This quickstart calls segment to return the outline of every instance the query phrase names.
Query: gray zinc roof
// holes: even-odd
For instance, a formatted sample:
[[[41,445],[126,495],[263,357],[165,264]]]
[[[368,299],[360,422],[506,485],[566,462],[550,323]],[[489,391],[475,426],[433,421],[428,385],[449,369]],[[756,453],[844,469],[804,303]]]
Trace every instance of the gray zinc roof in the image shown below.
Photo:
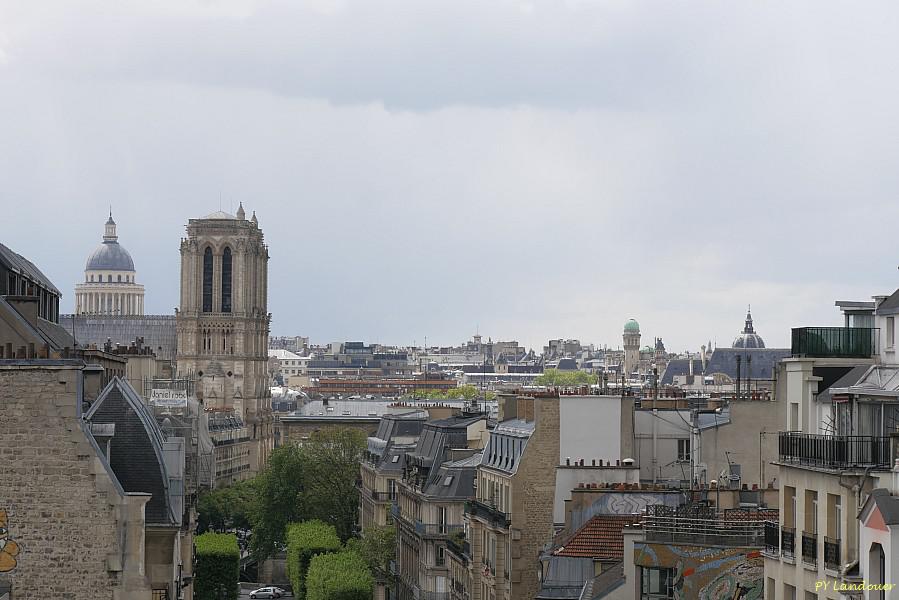
[[[791,356],[791,349],[761,348],[715,348],[707,364],[704,375],[711,375],[718,372],[735,379],[737,375],[737,355],[742,357],[740,372],[741,379],[772,379],[774,368],[778,362]],[[751,357],[751,361],[746,360]]]
[[[877,309],[875,314],[880,315],[884,315],[899,314],[899,288],[883,301]]]
[[[52,281],[37,268],[32,262],[0,243],[0,261],[9,269],[22,275],[24,275],[57,294],[61,296],[61,292],[53,285]]]

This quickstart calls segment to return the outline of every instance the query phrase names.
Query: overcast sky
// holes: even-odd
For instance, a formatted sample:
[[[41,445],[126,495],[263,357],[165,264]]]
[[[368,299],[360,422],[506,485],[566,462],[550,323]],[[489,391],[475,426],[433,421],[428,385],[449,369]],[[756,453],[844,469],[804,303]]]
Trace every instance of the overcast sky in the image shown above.
[[[768,347],[788,345],[790,326],[840,324],[834,299],[864,300],[899,286],[899,199],[899,4],[892,2],[699,2],[395,0],[72,2],[0,1],[0,241],[33,260],[63,291],[66,312],[87,257],[98,243],[110,204],[146,291],[147,312],[171,314],[178,301],[179,241],[187,221],[219,209],[256,211],[271,251],[269,298],[273,335],[309,335],[315,343],[351,339],[397,344],[462,342],[476,332],[541,348],[548,338],[566,337],[618,347],[625,319],[637,318],[646,343],[661,335],[670,351],[695,350],[708,339],[727,346],[740,330],[748,303]]]

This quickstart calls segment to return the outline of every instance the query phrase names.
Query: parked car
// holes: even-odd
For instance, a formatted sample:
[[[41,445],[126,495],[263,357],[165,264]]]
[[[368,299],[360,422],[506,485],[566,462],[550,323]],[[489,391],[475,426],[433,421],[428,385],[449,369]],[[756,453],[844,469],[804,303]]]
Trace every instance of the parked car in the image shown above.
[[[286,595],[286,591],[278,587],[273,587],[274,590],[277,595],[276,597],[280,598]]]
[[[280,598],[283,594],[283,589],[272,587],[263,587],[250,592],[250,599],[271,599]]]

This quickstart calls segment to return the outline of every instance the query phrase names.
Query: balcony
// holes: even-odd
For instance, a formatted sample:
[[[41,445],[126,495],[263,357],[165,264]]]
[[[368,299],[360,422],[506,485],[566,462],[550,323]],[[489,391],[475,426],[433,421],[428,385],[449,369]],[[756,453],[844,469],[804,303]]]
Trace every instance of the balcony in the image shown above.
[[[377,502],[390,502],[396,499],[396,493],[374,491],[374,489],[371,493],[372,499]]]
[[[444,591],[445,592],[425,591],[418,591],[418,600],[451,600],[450,592]]]
[[[426,523],[416,520],[414,526],[416,533],[424,537],[435,537],[440,538],[449,536],[463,530],[464,526],[460,524],[449,524],[443,523],[434,524]]]
[[[867,468],[888,470],[890,466],[890,441],[888,437],[865,436],[842,436],[811,434],[795,432],[780,432],[778,441],[779,447],[779,462],[789,464],[837,470],[843,470],[853,468]]]
[[[724,515],[706,507],[691,507],[676,509],[665,506],[648,506],[643,522],[643,529],[646,535],[646,541],[695,544],[714,546],[747,547],[765,547],[765,521],[756,521],[729,519]]]
[[[806,327],[792,329],[792,337],[791,352],[794,357],[832,358],[871,358],[876,355],[877,351],[879,329],[875,328],[847,327]]]
[[[465,503],[465,512],[473,517],[478,517],[484,520],[493,526],[507,530],[511,523],[511,515],[500,511],[495,506],[476,500],[472,500]]]
[[[814,533],[803,532],[802,537],[802,561],[808,565],[817,566],[817,542],[818,536]]]
[[[780,530],[778,522],[766,521],[765,524],[764,536],[765,546],[765,552],[775,556],[779,554],[780,550]]]
[[[785,526],[781,528],[781,553],[784,558],[793,559],[795,556],[795,528],[785,527]]]
[[[840,540],[831,538],[824,536],[824,564],[825,568],[830,570],[839,571],[841,566],[840,547]]]

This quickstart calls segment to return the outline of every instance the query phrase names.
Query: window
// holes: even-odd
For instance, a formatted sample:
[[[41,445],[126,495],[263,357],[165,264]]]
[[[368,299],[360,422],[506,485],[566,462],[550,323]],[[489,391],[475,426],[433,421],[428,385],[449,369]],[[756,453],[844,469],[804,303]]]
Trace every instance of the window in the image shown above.
[[[117,277],[117,282],[119,283],[123,282],[122,281],[120,273]]]
[[[455,477],[451,475],[444,478],[443,486],[447,487],[450,486],[454,478]]]
[[[690,462],[690,439],[677,439],[677,458],[678,462]]]
[[[657,568],[641,568],[642,599],[674,598],[674,576],[673,569]]]
[[[394,455],[392,458],[391,462],[393,463],[397,463],[399,460],[399,455]]]
[[[221,284],[222,296],[222,312],[226,313],[230,313],[232,309],[232,254],[230,248],[226,247],[223,254],[222,261],[222,280]]]
[[[109,274],[107,276],[107,282],[111,283],[112,281],[112,276],[113,275]]]
[[[212,299],[213,277],[213,258],[211,248],[207,247],[204,252],[203,265],[202,294],[202,312],[212,312]]]
[[[895,343],[895,317],[886,317],[886,344],[887,348],[893,348]]]

